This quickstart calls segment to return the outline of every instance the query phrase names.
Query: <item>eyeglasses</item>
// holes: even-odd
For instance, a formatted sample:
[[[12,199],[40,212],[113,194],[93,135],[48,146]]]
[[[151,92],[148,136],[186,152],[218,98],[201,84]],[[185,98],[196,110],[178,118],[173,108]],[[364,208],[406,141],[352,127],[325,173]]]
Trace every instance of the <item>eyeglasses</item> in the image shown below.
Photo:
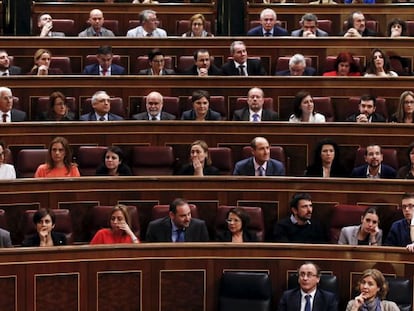
[[[233,223],[238,223],[241,221],[238,219],[226,219],[226,222],[230,224]]]
[[[299,272],[299,277],[302,278],[306,278],[304,277],[310,278],[318,276],[316,275],[318,274],[309,273],[311,272],[305,273],[306,272],[301,272],[300,274]]]
[[[201,23],[194,23],[191,25],[196,26],[203,26],[203,24]]]
[[[404,101],[404,104],[414,104],[414,101]]]
[[[414,205],[410,204],[406,205],[402,205],[401,208],[402,209],[414,209]]]

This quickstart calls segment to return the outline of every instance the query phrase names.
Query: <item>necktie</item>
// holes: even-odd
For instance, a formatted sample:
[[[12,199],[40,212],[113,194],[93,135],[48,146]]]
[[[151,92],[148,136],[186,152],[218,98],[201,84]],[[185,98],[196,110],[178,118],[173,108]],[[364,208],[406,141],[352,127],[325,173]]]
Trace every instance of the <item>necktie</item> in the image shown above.
[[[256,113],[255,112],[252,116],[253,118],[253,122],[259,122],[259,115]]]
[[[177,229],[177,237],[176,242],[184,242],[185,240],[184,234],[184,230],[182,229]]]
[[[99,121],[105,121],[105,117],[101,116],[99,119]]]
[[[3,73],[2,76],[8,76],[9,74],[7,71]]]
[[[240,65],[239,68],[240,76],[246,76],[246,73],[244,68],[246,67],[244,65]]]
[[[7,121],[8,114],[3,114],[2,117],[2,122],[4,123],[8,122]]]
[[[157,121],[157,119],[154,115],[151,120],[156,121]]]
[[[146,36],[148,37],[152,37],[153,34],[151,33],[147,33]]]
[[[272,35],[271,32],[266,32],[265,35],[266,37],[270,37]]]
[[[265,176],[265,171],[263,167],[264,166],[259,166],[258,170],[259,172],[259,176]]]
[[[107,76],[107,70],[102,70],[102,74],[103,76]]]
[[[311,311],[311,303],[310,301],[311,295],[306,295],[305,298],[306,302],[305,306],[304,311]]]

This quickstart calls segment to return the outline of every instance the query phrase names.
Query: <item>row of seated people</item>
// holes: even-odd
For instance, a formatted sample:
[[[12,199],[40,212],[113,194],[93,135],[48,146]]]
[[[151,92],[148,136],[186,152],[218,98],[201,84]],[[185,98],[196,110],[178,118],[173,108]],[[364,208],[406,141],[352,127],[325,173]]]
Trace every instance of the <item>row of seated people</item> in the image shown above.
[[[357,122],[361,123],[380,122],[413,123],[413,91],[404,91],[401,95],[396,109],[383,98],[367,94],[360,97],[351,97],[345,102],[341,101],[336,103],[328,96],[313,96],[307,91],[299,91],[293,99],[289,98],[281,98],[279,103],[275,104],[273,98],[265,96],[263,90],[255,87],[248,91],[247,97],[228,98],[227,104],[224,96],[212,96],[205,90],[195,90],[190,98],[186,96],[181,97],[163,96],[158,92],[151,92],[146,96],[140,96],[129,98],[129,104],[124,102],[121,97],[110,97],[105,91],[98,91],[90,98],[81,98],[78,105],[74,97],[67,97],[61,92],[54,92],[49,96],[33,97],[27,114],[18,97],[13,97],[10,89],[2,87],[0,91],[0,115],[2,122],[37,121],[99,121],[140,120],[158,121],[167,120],[220,121],[226,120],[259,122],[271,121],[308,122],[312,123],[329,122]]]
[[[196,176],[220,175],[261,176],[280,176],[289,175],[290,159],[282,146],[271,146],[265,137],[255,137],[248,146],[243,147],[240,155],[236,156],[230,147],[209,147],[203,140],[197,140],[190,145],[186,154],[177,156],[172,146],[135,146],[125,152],[118,146],[105,147],[101,146],[81,146],[77,148],[75,158],[67,140],[63,137],[56,137],[51,142],[48,149],[20,149],[17,154],[17,159],[13,162],[13,156],[10,150],[1,141],[0,174],[0,179],[13,179],[17,177],[23,178],[40,177],[115,176],[133,176],[191,175]],[[356,150],[351,166],[345,165],[341,155],[341,151],[336,142],[330,139],[323,139],[317,143],[312,161],[302,176],[317,177],[326,177],[391,178],[412,179],[414,175],[413,169],[414,157],[411,155],[414,145],[408,146],[404,160],[404,164],[400,166],[397,150],[392,148],[382,148],[378,145],[372,144],[366,147],[361,147]]]
[[[126,35],[128,37],[168,37],[167,30],[161,28],[163,23],[157,19],[156,12],[152,10],[143,10],[139,15],[139,20],[128,20],[128,30],[120,30],[119,21],[111,19],[104,19],[102,10],[94,9],[90,13],[87,23],[89,27],[85,30],[80,32],[80,27],[85,25],[77,25],[73,19],[53,19],[50,14],[42,14],[37,17],[37,27],[33,27],[41,37],[53,37],[76,36],[84,37],[93,36],[100,36],[109,37]],[[363,36],[380,36],[379,30],[380,26],[378,22],[374,20],[370,20],[366,21],[362,12],[358,11],[363,17],[361,29],[359,29],[358,18],[351,13],[349,17],[342,25],[343,31],[339,34],[334,33],[331,20],[327,19],[319,20],[315,14],[307,13],[300,20],[301,29],[294,29],[295,25],[288,25],[286,21],[279,21],[274,10],[267,8],[262,11],[260,15],[260,20],[250,20],[249,25],[248,36],[264,36],[268,37],[277,36],[295,36],[316,37],[338,35],[342,36],[346,33],[348,29],[353,28],[357,30],[362,34],[366,27],[370,31]],[[195,14],[188,20],[177,20],[173,35],[177,35],[185,37],[209,37],[213,36],[211,22],[205,18],[202,14]],[[414,21],[405,21],[398,19],[392,19],[387,26],[387,36],[392,37],[409,36],[413,36],[414,32]],[[401,25],[402,29],[397,32],[392,26],[397,22]],[[291,33],[287,29],[292,29]]]
[[[244,43],[240,41],[234,41],[230,47],[231,54],[223,65],[223,57],[213,57],[207,49],[197,49],[192,55],[168,56],[158,49],[151,50],[147,56],[139,56],[132,62],[129,56],[114,55],[111,46],[99,46],[96,55],[87,55],[84,60],[81,56],[72,57],[64,56],[53,56],[48,49],[40,49],[35,52],[33,63],[26,58],[20,58],[20,66],[16,66],[19,62],[17,58],[8,55],[6,51],[0,51],[0,75],[5,76],[26,74],[37,75],[61,75],[80,74],[108,76],[132,74],[145,75],[168,75],[223,76],[261,76],[269,74],[279,76],[314,76],[318,75],[329,76],[406,76],[412,74],[412,57],[402,57],[392,52],[386,52],[380,49],[373,49],[370,56],[355,56],[348,52],[343,52],[336,56],[328,56],[323,60],[324,64],[320,64],[318,57],[299,54],[291,56],[279,56],[273,65],[269,57],[249,57]],[[242,71],[238,68],[241,63],[244,67]],[[381,64],[376,63],[377,58],[382,60]],[[80,69],[81,63],[85,63],[84,69]]]

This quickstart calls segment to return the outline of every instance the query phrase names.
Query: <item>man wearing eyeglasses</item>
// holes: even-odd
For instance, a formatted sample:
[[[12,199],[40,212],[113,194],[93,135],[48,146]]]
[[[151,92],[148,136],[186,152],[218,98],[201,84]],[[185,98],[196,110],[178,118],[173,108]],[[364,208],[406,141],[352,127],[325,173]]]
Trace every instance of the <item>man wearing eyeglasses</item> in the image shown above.
[[[414,252],[414,193],[405,193],[402,197],[401,209],[404,216],[404,218],[393,223],[385,241],[384,245],[390,246],[405,247],[410,252]]]
[[[300,266],[298,270],[298,281],[299,287],[285,291],[281,297],[277,311],[296,311],[300,310],[307,311],[338,311],[338,302],[334,293],[318,288],[318,286],[320,279],[320,267],[311,262],[306,262]]]
[[[316,220],[312,218],[313,207],[311,196],[307,193],[297,193],[293,195],[290,203],[291,213],[289,217],[282,219],[275,224],[273,233],[274,239],[273,237],[274,242],[289,243],[324,243],[328,242],[326,229]]]

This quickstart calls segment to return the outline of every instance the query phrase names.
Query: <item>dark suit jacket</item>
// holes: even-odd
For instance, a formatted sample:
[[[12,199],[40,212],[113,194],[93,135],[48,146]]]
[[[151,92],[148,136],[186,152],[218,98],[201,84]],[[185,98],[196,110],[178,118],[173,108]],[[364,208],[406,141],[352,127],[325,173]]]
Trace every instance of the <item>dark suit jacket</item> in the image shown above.
[[[94,111],[91,112],[83,115],[81,115],[79,120],[82,121],[97,121],[96,116]],[[112,121],[123,120],[123,118],[122,117],[115,114],[109,112],[108,115],[108,121]]]
[[[87,66],[84,68],[83,74],[94,75],[99,75],[100,73],[99,68],[99,64],[95,63]],[[122,75],[126,74],[125,68],[116,64],[112,64],[111,67],[111,75]]]
[[[149,120],[148,115],[147,111],[139,113],[138,114],[134,114],[132,117],[132,119],[139,120]],[[161,120],[175,120],[176,118],[176,116],[172,114],[165,112],[161,112]]]
[[[205,118],[205,120],[215,121],[219,121],[222,120],[221,114],[217,112],[210,109],[209,109]],[[196,114],[192,108],[191,110],[184,111],[181,118],[183,120],[196,120]]]
[[[233,175],[254,176],[255,176],[255,170],[254,166],[253,157],[251,157],[240,161],[236,163],[233,173]],[[285,170],[284,165],[279,161],[274,159],[270,159],[267,163],[266,176],[281,176],[285,175]]]
[[[65,245],[67,244],[67,242],[65,234],[58,232],[56,232],[52,231],[51,234],[54,246]],[[25,247],[31,247],[40,246],[40,238],[39,236],[36,232],[35,234],[29,237],[22,242],[22,246]]]
[[[233,121],[250,121],[250,114],[249,109],[250,108],[247,107],[240,109],[234,111],[233,116]],[[261,121],[275,121],[279,120],[277,112],[270,110],[266,109],[262,109]]]
[[[313,306],[312,310],[319,311],[338,311],[338,303],[335,294],[318,288],[315,294],[313,301]],[[279,303],[277,311],[296,311],[300,310],[301,304],[301,294],[299,286],[298,288],[290,290],[285,291],[282,296]]]
[[[152,72],[150,68],[146,69],[144,69],[139,71],[138,74],[139,75],[152,75]],[[175,71],[171,69],[163,69],[162,74],[163,75],[174,75],[175,73]]]
[[[262,65],[260,61],[256,59],[248,59],[247,62],[247,71],[249,76],[261,76],[266,75],[266,72]],[[223,75],[228,76],[235,76],[233,75],[239,76],[240,74],[239,70],[235,65],[234,61],[230,60],[222,66],[221,70],[222,68]]]
[[[315,76],[316,74],[316,69],[312,67],[306,67],[304,71],[303,76]],[[277,71],[275,74],[275,75],[280,76],[290,76],[290,70],[284,70],[282,71]]]
[[[251,29],[247,32],[247,36],[264,36],[263,29],[261,25],[258,26]],[[273,36],[288,36],[289,34],[287,30],[279,26],[275,25],[273,29]]]
[[[171,235],[172,237],[172,226],[171,221],[169,216],[154,220],[149,223],[146,235],[146,242],[172,242]],[[192,218],[189,226],[185,231],[185,242],[205,242],[209,241],[208,231],[205,223],[203,220]]]
[[[373,116],[372,117],[371,122],[386,122],[385,118],[380,114],[379,113],[375,113],[371,115]],[[356,119],[358,115],[360,115],[359,111],[358,113],[355,113],[347,117],[346,122],[356,122]]]
[[[318,28],[317,27],[316,33],[316,37],[326,37],[330,35],[326,32]],[[300,29],[292,31],[291,36],[298,37],[302,37],[304,32],[303,29]]]
[[[373,31],[367,27],[366,27],[362,34],[362,37],[372,36],[376,37],[378,34],[374,31]],[[348,29],[345,31],[340,33],[340,36],[344,36],[345,34],[348,30]]]
[[[247,230],[243,230],[243,242],[258,242],[257,235],[255,232],[251,232]],[[218,241],[227,242],[231,242],[232,240],[232,233],[228,230],[223,231],[225,232],[219,233],[217,235],[216,240]]]
[[[12,75],[21,75],[22,73],[22,69],[20,67],[16,66],[10,66],[9,69],[9,74]]]
[[[14,122],[21,122],[26,120],[27,116],[25,112],[17,109],[12,109],[11,112],[11,121]]]
[[[396,171],[391,167],[385,164],[381,164],[381,172],[380,177],[383,178],[389,178],[391,179],[396,178]],[[367,178],[366,175],[368,164],[364,164],[366,165],[359,166],[353,169],[351,175],[351,177],[363,178]]]
[[[208,75],[222,75],[222,71],[218,67],[213,64],[211,64],[208,70]],[[183,72],[184,75],[198,75],[197,68],[197,67],[198,66],[194,65],[192,67],[184,71]]]

